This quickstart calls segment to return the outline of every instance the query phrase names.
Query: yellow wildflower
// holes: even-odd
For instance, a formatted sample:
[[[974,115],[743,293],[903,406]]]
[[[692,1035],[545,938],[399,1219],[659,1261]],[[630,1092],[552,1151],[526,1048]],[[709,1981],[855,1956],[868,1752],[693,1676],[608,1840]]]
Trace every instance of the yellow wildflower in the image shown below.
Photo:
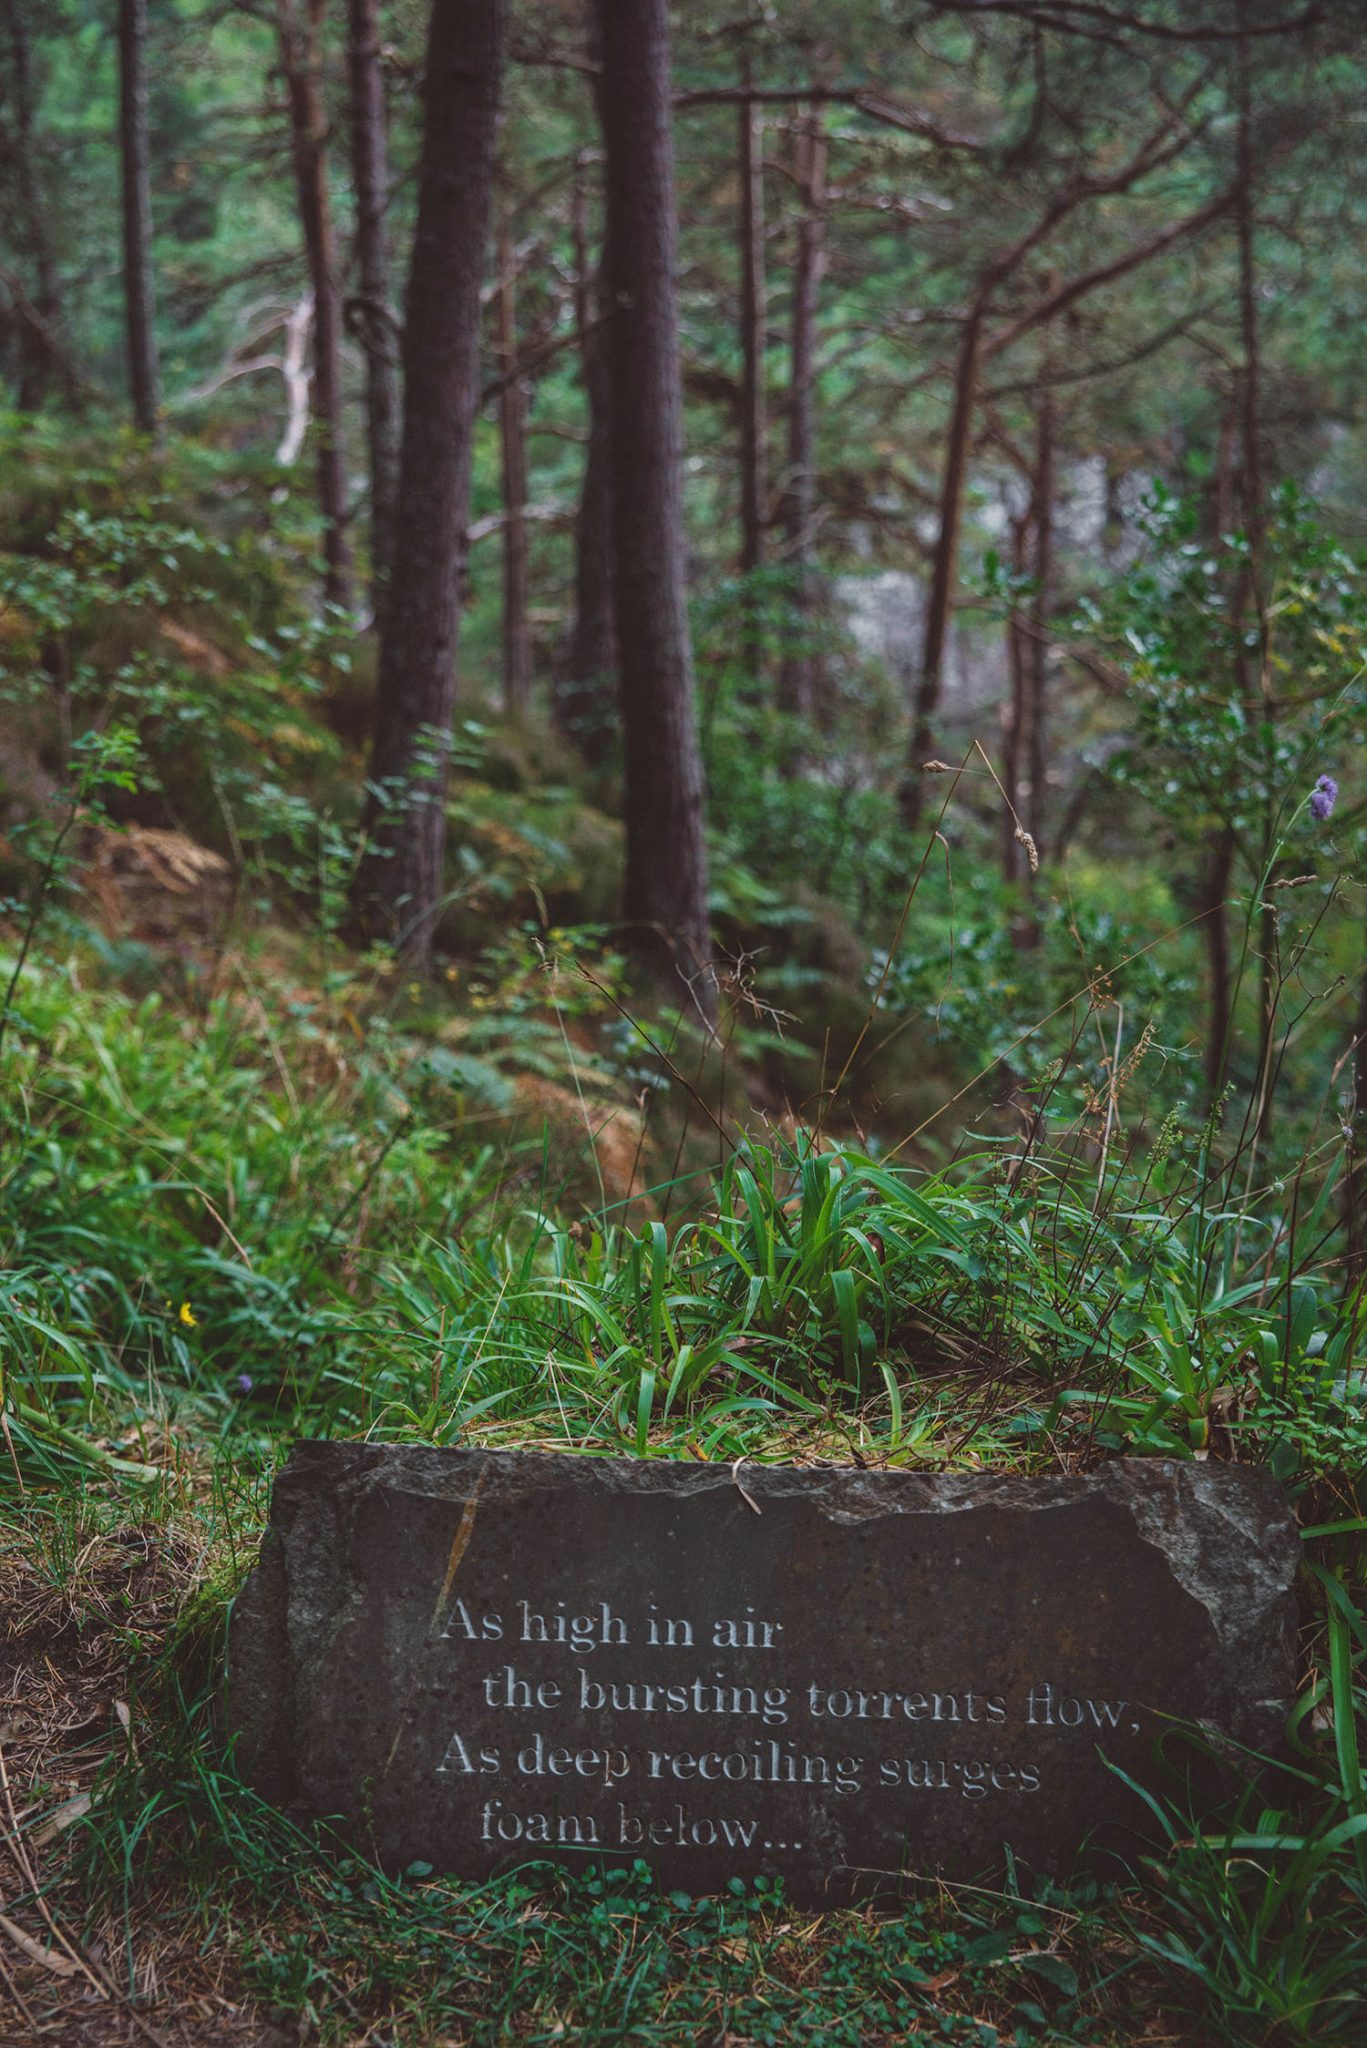
[[[197,1319],[192,1312],[191,1305],[188,1301],[182,1301],[179,1311],[179,1319],[182,1324],[189,1328],[197,1327]]]

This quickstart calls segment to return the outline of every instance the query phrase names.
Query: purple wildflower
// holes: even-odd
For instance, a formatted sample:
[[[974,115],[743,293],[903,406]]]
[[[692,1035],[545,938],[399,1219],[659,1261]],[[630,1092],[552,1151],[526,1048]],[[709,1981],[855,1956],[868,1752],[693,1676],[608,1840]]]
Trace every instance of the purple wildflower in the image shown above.
[[[1309,800],[1309,811],[1315,822],[1326,822],[1334,810],[1338,794],[1338,785],[1335,779],[1327,774],[1321,774],[1317,780]]]
[[[238,1375],[235,1382],[238,1391],[245,1396],[252,1392],[254,1384],[252,1377],[245,1372]]]

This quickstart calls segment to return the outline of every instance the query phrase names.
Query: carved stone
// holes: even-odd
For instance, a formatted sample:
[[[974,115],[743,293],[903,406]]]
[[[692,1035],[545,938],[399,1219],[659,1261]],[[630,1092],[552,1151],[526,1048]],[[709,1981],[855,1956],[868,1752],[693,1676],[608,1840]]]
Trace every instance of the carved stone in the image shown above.
[[[1172,1717],[1261,1752],[1276,1748],[1293,1695],[1295,1528],[1280,1489],[1261,1470],[1148,1460],[1111,1462],[1081,1477],[923,1476],[886,1471],[706,1466],[499,1451],[433,1450],[303,1442],[276,1483],[270,1530],[232,1620],[229,1712],[244,1775],[276,1802],[341,1821],[356,1843],[392,1869],[417,1860],[475,1878],[527,1858],[649,1860],[667,1884],[701,1894],[735,1876],[782,1875],[793,1900],[821,1905],[890,1886],[903,1873],[991,1880],[1010,1849],[1026,1866],[1065,1875],[1089,1847],[1135,1840],[1146,1812],[1114,1768],[1152,1782],[1154,1739]]]

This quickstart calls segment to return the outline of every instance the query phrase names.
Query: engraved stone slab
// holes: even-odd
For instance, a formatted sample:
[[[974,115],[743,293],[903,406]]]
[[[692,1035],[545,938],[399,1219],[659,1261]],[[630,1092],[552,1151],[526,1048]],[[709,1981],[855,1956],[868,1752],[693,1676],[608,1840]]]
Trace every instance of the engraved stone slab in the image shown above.
[[[1164,1716],[1199,1722],[1259,1751],[1276,1748],[1293,1695],[1295,1528],[1281,1492],[1265,1472],[1204,1464],[1119,1460],[1080,1477],[923,1476],[885,1471],[708,1466],[553,1455],[305,1442],[278,1479],[264,1549],[232,1617],[229,1712],[245,1776],[276,1801],[333,1817],[388,1868],[419,1861],[475,1878],[528,1858],[648,1860],[668,1885],[705,1893],[733,1876],[782,1875],[794,1900],[824,1905],[890,1886],[903,1873],[985,1878],[1001,1869],[1005,1844],[1030,1867],[1065,1874],[1090,1842],[1142,1824],[1142,1807],[1107,1762],[1144,1779]]]

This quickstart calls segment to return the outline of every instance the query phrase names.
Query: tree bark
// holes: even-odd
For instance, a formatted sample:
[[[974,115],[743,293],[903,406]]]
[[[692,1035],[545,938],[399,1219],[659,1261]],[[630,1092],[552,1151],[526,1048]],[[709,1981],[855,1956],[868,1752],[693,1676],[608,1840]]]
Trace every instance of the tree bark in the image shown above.
[[[1231,1053],[1233,989],[1230,956],[1228,901],[1235,853],[1234,834],[1224,829],[1214,842],[1207,856],[1201,906],[1201,927],[1207,955],[1209,994],[1204,1071],[1211,1105],[1216,1104],[1226,1083]]]
[[[1035,587],[1031,601],[1028,658],[1029,795],[1024,824],[1034,842],[1037,857],[1042,858],[1046,839],[1048,727],[1049,635],[1054,602],[1056,462],[1056,408],[1051,386],[1046,380],[1038,400],[1036,465],[1033,486],[1033,578]]]
[[[1243,361],[1239,389],[1242,449],[1241,480],[1246,551],[1236,581],[1232,620],[1239,692],[1250,726],[1263,734],[1263,860],[1270,856],[1275,828],[1275,807],[1272,795],[1276,755],[1276,708],[1268,665],[1268,629],[1264,585],[1266,525],[1261,437],[1261,359],[1258,315],[1255,233],[1256,174],[1253,148],[1247,0],[1238,0],[1235,93],[1237,111],[1235,216],[1238,252],[1240,328]],[[1256,1132],[1259,1143],[1270,1139],[1274,1113],[1273,1072],[1278,991],[1277,970],[1278,930],[1269,874],[1269,889],[1259,909],[1259,1006]],[[1257,627],[1255,648],[1250,651],[1245,621],[1252,615]]]
[[[932,565],[932,580],[927,602],[921,663],[913,705],[913,727],[910,757],[900,796],[901,816],[910,830],[919,827],[925,796],[923,763],[932,743],[934,718],[940,704],[943,671],[957,567],[962,510],[978,384],[985,305],[981,296],[971,309],[961,341],[956,371],[953,405],[941,489],[938,530]]]
[[[1003,744],[1002,784],[1007,804],[1002,822],[1002,867],[1004,880],[1011,885],[1021,878],[1024,851],[1015,833],[1022,806],[1022,767],[1027,755],[1028,687],[1028,660],[1026,652],[1026,623],[1019,604],[1014,604],[1007,620],[1007,653],[1010,690]],[[1033,504],[1028,502],[1018,518],[1012,521],[1012,569],[1016,577],[1024,577]]]
[[[526,392],[517,372],[516,298],[516,262],[509,218],[505,210],[498,234],[497,353],[501,383],[499,393],[503,510],[503,599],[502,626],[504,710],[520,718],[529,704],[531,689],[531,651],[528,606],[528,542],[527,523]]]
[[[815,420],[816,319],[824,260],[824,211],[827,146],[821,112],[813,107],[798,126],[795,169],[802,200],[794,262],[791,313],[791,362],[788,407],[788,459],[782,510],[787,559],[792,571],[793,644],[785,654],[779,676],[779,701],[781,709],[804,718],[813,712],[816,665],[811,640],[817,592],[812,565],[812,544],[816,510]]]
[[[480,393],[481,296],[488,232],[503,23],[503,0],[433,0],[426,58],[416,224],[403,327],[403,430],[393,568],[384,617],[366,819],[367,845],[352,896],[362,928],[392,940],[420,967],[430,961],[435,921],[441,905],[451,728],[473,434]]]
[[[34,412],[41,407],[50,390],[54,366],[53,350],[42,342],[42,333],[55,334],[60,316],[60,292],[39,168],[31,38],[24,0],[5,0],[4,11],[9,42],[14,108],[18,218],[15,224],[18,247],[29,265],[33,291],[32,304],[37,323],[18,320],[19,363],[16,395],[20,412]]]
[[[1225,405],[1217,439],[1214,474],[1211,492],[1212,545],[1224,545],[1234,528],[1234,457],[1238,413],[1237,394],[1232,394]]]
[[[277,0],[278,47],[288,103],[296,196],[314,302],[313,387],[319,506],[324,526],[324,601],[349,611],[352,600],[352,563],[347,531],[346,467],[342,418],[341,323],[335,243],[327,181],[326,148],[327,122],[321,87],[321,46],[326,0]]]
[[[1236,186],[1235,215],[1238,247],[1240,327],[1243,361],[1240,394],[1241,403],[1243,506],[1249,550],[1252,593],[1261,613],[1261,560],[1264,536],[1264,492],[1261,438],[1261,365],[1257,299],[1255,232],[1256,175],[1253,148],[1250,70],[1246,31],[1247,0],[1239,0],[1238,15],[1240,34],[1236,57]]]
[[[671,86],[667,0],[595,0],[603,56],[599,100],[606,155],[606,272],[612,403],[617,631],[625,764],[626,886],[623,916],[638,936],[666,949],[673,973],[684,977],[701,1012],[710,1022],[715,1010],[708,913],[703,780],[696,730],[692,652],[687,606],[682,474],[682,409],[677,304]]]
[[[556,723],[593,765],[602,765],[617,727],[618,684],[615,612],[612,472],[611,377],[606,334],[596,320],[595,294],[588,247],[586,194],[581,180],[574,190],[575,311],[588,416],[588,438],[575,531],[575,597],[573,621],[556,700]]]
[[[120,145],[122,186],[123,253],[126,346],[132,413],[139,432],[155,435],[159,400],[153,271],[150,154],[146,65],[147,0],[119,0]]]
[[[752,577],[763,567],[768,493],[765,371],[766,303],[764,235],[763,122],[760,105],[750,99],[738,105],[739,237],[741,264],[739,317],[742,361],[740,477],[740,570],[743,577]],[[756,590],[748,589],[744,597],[743,640],[748,675],[758,677],[763,663],[762,611]],[[751,61],[746,56],[741,83],[747,87],[752,83]]]
[[[370,486],[372,588],[373,609],[378,622],[392,555],[401,425],[396,324],[391,303],[388,231],[389,173],[385,92],[382,68],[377,0],[348,0],[348,60],[359,295],[356,304],[356,328],[365,354],[367,427]]]

